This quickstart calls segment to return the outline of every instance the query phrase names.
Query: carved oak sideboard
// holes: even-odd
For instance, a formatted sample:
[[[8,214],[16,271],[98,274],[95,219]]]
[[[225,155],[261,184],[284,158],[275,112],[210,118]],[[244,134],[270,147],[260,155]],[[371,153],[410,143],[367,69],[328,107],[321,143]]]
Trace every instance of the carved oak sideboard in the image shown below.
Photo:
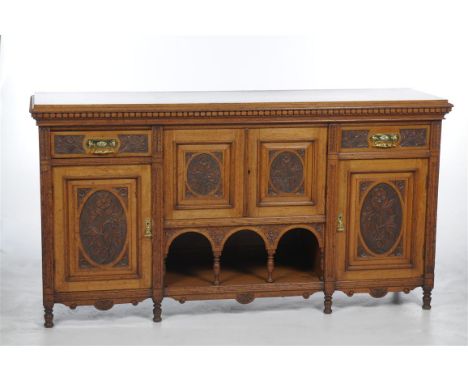
[[[151,297],[154,303],[153,320],[161,321],[161,301],[168,296],[181,302],[204,299],[235,299],[244,305],[260,297],[283,296],[309,296],[316,292],[324,292],[324,313],[331,313],[333,292],[366,293],[377,298],[398,290],[407,293],[420,286],[423,290],[423,309],[430,309],[434,273],[436,218],[441,121],[453,106],[445,100],[407,89],[385,89],[377,90],[324,90],[237,92],[38,94],[32,97],[30,110],[39,127],[42,217],[43,297],[46,327],[53,327],[53,305],[58,302],[74,309],[80,305],[92,305],[104,311],[119,303],[137,303]]]

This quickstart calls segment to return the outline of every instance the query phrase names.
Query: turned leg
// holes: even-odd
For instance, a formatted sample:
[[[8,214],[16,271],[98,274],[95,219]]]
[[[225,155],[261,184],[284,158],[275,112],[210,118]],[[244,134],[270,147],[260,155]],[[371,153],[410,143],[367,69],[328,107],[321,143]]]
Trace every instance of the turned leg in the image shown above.
[[[272,283],[273,281],[274,262],[274,258],[275,250],[268,250],[268,254],[267,265],[268,275],[267,282]]]
[[[332,307],[332,296],[333,292],[325,292],[324,303],[324,311],[322,311],[326,314],[331,314],[332,312],[331,305]]]
[[[154,303],[153,308],[153,321],[156,322],[161,322],[161,315],[162,311],[161,306],[161,301],[159,300],[153,300]]]
[[[423,303],[422,308],[425,310],[430,310],[431,308],[431,298],[432,288],[430,287],[423,287]]]
[[[214,251],[213,255],[214,255],[213,271],[214,275],[214,280],[213,284],[215,285],[219,285],[220,267],[220,263],[221,251]]]
[[[51,328],[54,326],[53,321],[53,304],[50,305],[44,305],[44,327],[47,328]]]

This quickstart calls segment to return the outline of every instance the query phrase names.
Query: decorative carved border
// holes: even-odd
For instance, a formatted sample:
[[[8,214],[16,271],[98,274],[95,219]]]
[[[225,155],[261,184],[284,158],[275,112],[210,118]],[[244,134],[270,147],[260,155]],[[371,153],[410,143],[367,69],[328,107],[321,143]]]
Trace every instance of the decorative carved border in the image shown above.
[[[158,111],[101,111],[57,112],[40,112],[32,110],[31,113],[34,119],[38,120],[56,120],[101,119],[111,120],[122,119],[143,119],[174,118],[179,119],[190,118],[245,117],[305,117],[309,116],[314,117],[364,116],[391,115],[399,115],[444,114],[450,112],[452,105],[431,107],[377,106],[349,107],[343,106],[316,108],[291,108],[269,109],[265,108],[259,109],[227,110],[192,110],[166,111],[162,110]]]
[[[242,226],[195,228],[168,228],[164,229],[164,255],[167,256],[170,246],[175,238],[185,233],[191,232],[198,233],[204,236],[210,243],[213,251],[221,251],[227,239],[236,232],[243,230],[248,230],[256,232],[264,241],[266,250],[276,248],[280,239],[287,231],[298,228],[309,230],[317,239],[319,247],[323,250],[324,244],[324,223],[310,223],[308,224],[277,224],[253,226]]]

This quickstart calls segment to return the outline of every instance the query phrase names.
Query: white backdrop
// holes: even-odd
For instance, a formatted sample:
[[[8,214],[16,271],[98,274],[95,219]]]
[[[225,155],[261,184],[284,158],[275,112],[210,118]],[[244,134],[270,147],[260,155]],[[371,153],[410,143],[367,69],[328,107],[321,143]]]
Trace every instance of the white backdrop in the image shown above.
[[[294,0],[284,4],[272,1],[261,4],[239,1],[220,9],[215,1],[211,3],[211,13],[202,15],[198,12],[202,2],[168,2],[164,5],[135,0],[130,8],[117,1],[106,4],[84,1],[73,7],[67,2],[39,1],[23,6],[20,0],[5,13],[0,9],[0,27],[4,28],[0,50],[1,120],[1,266],[4,273],[12,260],[40,258],[40,218],[38,144],[37,129],[28,112],[30,94],[41,91],[137,91],[337,88],[410,87],[446,98],[456,106],[443,125],[437,241],[437,275],[466,281],[467,207],[466,166],[468,134],[468,61],[466,57],[466,37],[468,33],[462,2],[402,1],[383,2],[361,1],[321,1],[300,9]],[[55,8],[55,12],[43,12],[47,4],[49,10]],[[166,37],[169,35],[187,35],[187,37]]]

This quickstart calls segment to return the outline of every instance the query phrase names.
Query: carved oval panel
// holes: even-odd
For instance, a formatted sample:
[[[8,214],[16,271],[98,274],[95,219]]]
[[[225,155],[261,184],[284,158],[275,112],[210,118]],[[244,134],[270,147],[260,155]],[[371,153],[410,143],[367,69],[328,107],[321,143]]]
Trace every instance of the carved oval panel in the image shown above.
[[[282,151],[274,157],[270,165],[270,182],[276,191],[283,193],[291,193],[295,192],[299,189],[303,182],[304,171],[303,170],[303,164],[301,159],[297,153],[290,151]]]
[[[193,156],[187,166],[187,185],[194,194],[205,196],[213,193],[221,186],[221,169],[218,160],[212,155],[208,153],[200,153]]]
[[[400,235],[402,228],[402,206],[396,190],[388,184],[384,183],[379,183],[370,189],[363,201],[360,213],[360,229],[362,238],[367,247],[375,254],[383,254],[389,251],[396,243]]]
[[[125,211],[120,201],[112,192],[105,190],[100,190],[93,193],[86,201],[82,209],[79,220],[80,237],[83,249],[90,259],[99,264],[104,265],[111,263],[117,258],[122,251],[126,242],[127,230],[127,223]]]

